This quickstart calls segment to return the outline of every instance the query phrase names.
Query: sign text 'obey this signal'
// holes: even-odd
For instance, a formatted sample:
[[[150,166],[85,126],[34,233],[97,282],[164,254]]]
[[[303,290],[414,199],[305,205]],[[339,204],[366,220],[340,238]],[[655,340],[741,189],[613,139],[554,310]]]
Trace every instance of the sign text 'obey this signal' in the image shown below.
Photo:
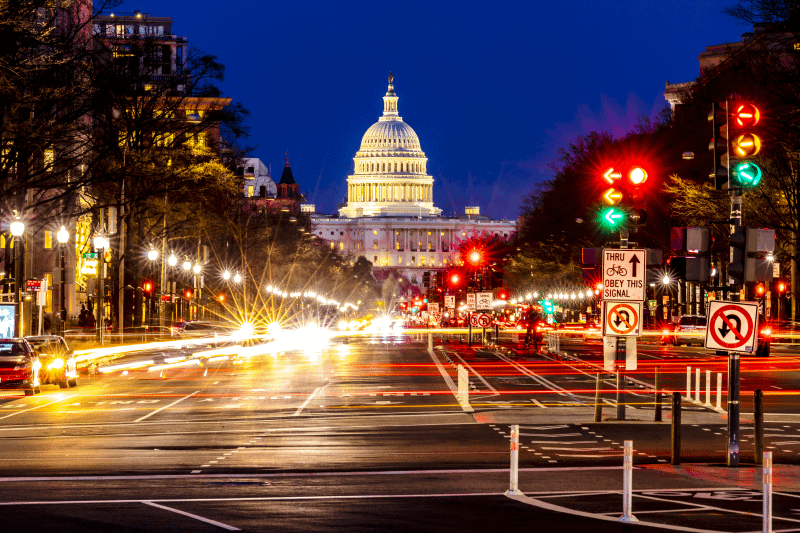
[[[644,249],[603,249],[603,299],[622,301],[644,301],[645,289],[646,253]]]

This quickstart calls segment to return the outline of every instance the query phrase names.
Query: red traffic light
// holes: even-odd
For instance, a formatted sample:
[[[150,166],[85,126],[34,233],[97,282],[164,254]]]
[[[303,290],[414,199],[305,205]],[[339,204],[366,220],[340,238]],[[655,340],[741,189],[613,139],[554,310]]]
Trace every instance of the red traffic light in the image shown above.
[[[473,250],[469,252],[468,257],[469,262],[474,265],[478,265],[482,262],[483,258],[483,254],[478,250]]]
[[[193,297],[193,290],[188,288],[186,289],[185,289],[183,294],[185,299],[189,300],[190,299]]]
[[[634,186],[640,186],[646,182],[648,175],[645,169],[638,166],[634,166],[629,170],[628,175],[628,181]]]
[[[461,276],[458,274],[452,274],[449,279],[451,286],[455,286],[454,287],[459,285],[461,281]]]
[[[764,284],[758,284],[756,287],[756,293],[758,296],[762,296],[765,294],[766,290]]]
[[[781,293],[785,292],[786,288],[786,284],[783,282],[779,282],[777,285],[777,289],[779,293]]]
[[[508,292],[505,290],[501,290],[498,295],[499,298],[503,300],[507,300],[509,296]]]
[[[757,125],[760,119],[760,111],[756,106],[750,103],[740,103],[735,108],[732,113],[736,127],[751,127]]]
[[[142,284],[142,290],[146,293],[150,294],[153,291],[154,285],[152,281],[144,281]]]
[[[220,303],[224,303],[226,299],[226,297],[225,293],[220,293],[217,295],[217,299]]]

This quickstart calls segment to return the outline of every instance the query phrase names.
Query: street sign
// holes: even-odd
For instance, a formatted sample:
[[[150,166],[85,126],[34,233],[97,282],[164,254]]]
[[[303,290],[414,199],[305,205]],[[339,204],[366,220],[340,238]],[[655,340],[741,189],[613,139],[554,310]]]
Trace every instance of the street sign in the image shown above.
[[[642,249],[603,249],[603,299],[621,301],[644,301],[645,293],[646,250]]]
[[[98,260],[99,260],[99,253],[97,252],[90,252],[86,253],[82,254],[83,259]]]
[[[732,302],[715,300],[710,303],[708,313],[705,346],[708,349],[723,350],[750,353],[754,351],[757,337],[758,319],[758,302]]]
[[[428,305],[428,312],[431,314],[439,314],[439,303],[437,302],[429,302]]]
[[[603,336],[640,336],[641,332],[642,310],[643,306],[642,302],[625,302],[603,301]]]
[[[30,279],[26,281],[26,292],[36,292],[41,290],[42,280],[36,279]]]
[[[489,327],[491,324],[491,315],[487,314],[473,314],[470,318],[470,322],[473,327]]]
[[[481,292],[476,294],[476,304],[477,310],[489,310],[492,308],[493,294],[492,292]]]
[[[467,293],[466,295],[466,299],[467,309],[469,312],[473,312],[477,311],[476,300],[476,294],[474,293]]]
[[[455,295],[445,295],[444,300],[444,307],[447,308],[451,309],[455,309]]]

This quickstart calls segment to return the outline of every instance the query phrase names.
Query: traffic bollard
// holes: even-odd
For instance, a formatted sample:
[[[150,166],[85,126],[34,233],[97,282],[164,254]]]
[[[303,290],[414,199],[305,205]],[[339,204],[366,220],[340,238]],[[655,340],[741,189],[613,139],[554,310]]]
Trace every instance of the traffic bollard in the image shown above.
[[[691,378],[691,367],[687,365],[687,379],[686,392],[686,396],[689,401],[691,401],[692,397]]]
[[[655,372],[655,422],[662,422],[662,406],[661,395],[662,379],[659,367],[656,367]]]
[[[594,422],[602,422],[602,406],[600,397],[601,385],[601,374],[597,372],[596,383],[595,408],[594,415]]]
[[[510,452],[510,485],[509,490],[504,494],[509,495],[522,495],[518,488],[518,473],[519,451],[519,425],[511,425]]]
[[[763,392],[759,389],[754,392],[754,428],[755,432],[754,441],[754,458],[756,464],[760,464],[762,457],[764,433],[763,420],[764,416],[763,409]]]
[[[721,404],[722,388],[722,383],[723,379],[722,373],[718,373],[717,376],[717,394],[716,409],[718,410],[722,410]]]
[[[706,374],[706,400],[705,405],[707,406],[711,406],[711,371],[707,369]]]
[[[639,520],[632,515],[632,452],[632,440],[625,440],[624,445],[623,482],[623,515],[617,520],[623,522],[635,522]]]
[[[763,507],[762,511],[763,521],[763,533],[772,533],[772,476],[773,465],[772,452],[763,452]]]
[[[681,398],[680,393],[674,391],[672,399],[672,415],[671,438],[671,465],[680,465],[681,441],[680,429],[681,423]]]
[[[701,403],[701,372],[700,368],[696,368],[696,396],[695,398],[697,403]]]

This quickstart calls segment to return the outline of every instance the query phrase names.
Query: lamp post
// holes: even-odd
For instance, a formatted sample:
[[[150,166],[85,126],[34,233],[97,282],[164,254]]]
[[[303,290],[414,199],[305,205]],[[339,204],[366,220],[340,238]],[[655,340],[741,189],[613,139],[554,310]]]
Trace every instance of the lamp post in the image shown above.
[[[23,330],[21,322],[22,312],[22,286],[24,275],[24,252],[22,251],[23,241],[22,237],[25,227],[24,223],[17,217],[10,225],[10,230],[14,240],[15,288],[15,311],[14,338],[22,337]]]
[[[57,233],[57,240],[59,244],[60,252],[60,311],[61,331],[63,332],[66,326],[67,317],[66,298],[66,275],[65,252],[66,245],[69,240],[69,233],[63,225]]]
[[[170,267],[175,267],[177,264],[177,257],[172,252],[168,258],[167,262]],[[170,303],[175,303],[172,300],[172,283],[168,277],[166,283],[169,288],[170,298]],[[176,310],[174,304],[172,307],[173,318],[177,318],[177,315],[174,314]]]
[[[200,300],[201,295],[198,289],[198,276],[201,272],[201,266],[199,263],[195,263],[192,269],[194,276],[194,288],[195,310],[195,319],[198,319],[198,308]]]
[[[101,234],[99,233],[94,236],[94,247],[98,255],[98,272],[97,270],[99,292],[98,290],[96,316],[97,338],[101,345],[103,345],[104,319],[103,301],[104,297],[104,278],[103,274],[104,266],[104,253],[109,245],[108,240]]]
[[[150,293],[150,301],[148,307],[148,326],[154,321],[152,315],[154,311],[153,299],[155,294],[155,281],[153,275],[153,268],[154,262],[158,259],[159,255],[158,251],[151,247],[151,248],[148,252],[147,256],[150,263],[150,279],[153,284],[152,289]]]
[[[184,270],[187,274],[191,269],[192,265],[188,258],[183,262],[182,266]],[[191,320],[192,319],[191,314],[191,302],[187,300],[186,302],[187,308],[187,320]]]

